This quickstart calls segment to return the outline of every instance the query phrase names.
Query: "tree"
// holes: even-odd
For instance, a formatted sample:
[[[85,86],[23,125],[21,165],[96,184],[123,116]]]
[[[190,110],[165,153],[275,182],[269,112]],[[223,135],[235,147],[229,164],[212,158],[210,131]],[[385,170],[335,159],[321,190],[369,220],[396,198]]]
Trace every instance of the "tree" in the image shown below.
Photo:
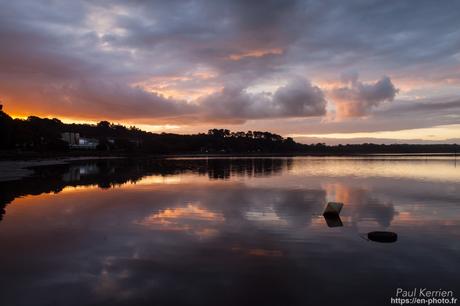
[[[110,122],[106,121],[100,121],[97,125],[98,128],[106,129],[110,129],[111,125]]]
[[[226,129],[211,129],[208,131],[208,135],[211,136],[219,138],[230,137],[231,135],[230,130]]]

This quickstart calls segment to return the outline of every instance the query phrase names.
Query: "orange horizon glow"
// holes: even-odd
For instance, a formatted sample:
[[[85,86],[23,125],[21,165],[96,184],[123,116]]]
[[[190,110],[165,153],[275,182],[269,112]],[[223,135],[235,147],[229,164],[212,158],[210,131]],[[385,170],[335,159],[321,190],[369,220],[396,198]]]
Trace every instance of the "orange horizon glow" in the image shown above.
[[[44,115],[39,115],[37,116],[41,118],[46,119],[57,119],[66,124],[83,124],[96,125],[102,121],[108,121],[114,124],[118,125],[122,125],[127,127],[134,126],[140,129],[150,132],[159,132],[180,129],[182,125],[166,124],[145,124],[127,121],[128,122],[118,121],[113,121],[109,119],[94,120],[76,119],[72,117],[65,117],[48,115],[42,116]],[[14,119],[27,120],[28,117],[32,116],[36,116],[38,115],[25,115],[7,114]]]

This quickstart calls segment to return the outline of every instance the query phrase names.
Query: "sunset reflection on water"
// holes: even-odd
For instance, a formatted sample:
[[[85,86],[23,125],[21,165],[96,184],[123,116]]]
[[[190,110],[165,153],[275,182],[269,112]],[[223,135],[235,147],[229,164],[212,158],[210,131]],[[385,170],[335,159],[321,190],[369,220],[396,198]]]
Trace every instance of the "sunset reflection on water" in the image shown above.
[[[346,297],[361,305],[388,300],[398,285],[451,289],[457,292],[460,248],[460,171],[454,158],[375,158],[254,158],[133,161],[89,161],[37,170],[38,175],[17,182],[0,183],[5,214],[0,224],[0,262],[2,294],[0,298],[1,305],[47,305],[53,303],[71,305],[175,305],[179,304],[216,305],[304,305],[308,302],[334,306]],[[321,213],[328,201],[344,202],[344,207],[340,215],[342,226],[329,227]],[[363,240],[363,234],[377,230],[395,231],[399,238],[395,244],[382,244]]]

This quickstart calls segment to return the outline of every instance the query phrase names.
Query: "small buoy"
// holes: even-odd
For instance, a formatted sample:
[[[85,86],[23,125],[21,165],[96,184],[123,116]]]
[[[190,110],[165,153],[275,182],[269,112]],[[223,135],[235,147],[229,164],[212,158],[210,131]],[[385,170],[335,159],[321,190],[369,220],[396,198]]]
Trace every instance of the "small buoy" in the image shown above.
[[[383,231],[375,231],[367,233],[367,236],[369,240],[377,242],[389,243],[396,242],[398,238],[397,234],[393,232]]]

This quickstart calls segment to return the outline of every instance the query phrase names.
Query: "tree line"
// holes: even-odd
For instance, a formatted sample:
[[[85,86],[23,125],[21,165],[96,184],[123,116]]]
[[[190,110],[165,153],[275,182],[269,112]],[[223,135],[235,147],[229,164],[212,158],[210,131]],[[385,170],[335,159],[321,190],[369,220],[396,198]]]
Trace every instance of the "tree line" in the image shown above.
[[[167,133],[154,133],[141,130],[133,126],[128,127],[106,121],[102,121],[97,124],[67,124],[57,119],[40,118],[32,115],[26,119],[13,119],[7,114],[0,110],[0,150],[8,150],[42,152],[65,152],[70,150],[68,143],[63,140],[61,134],[67,132],[79,133],[83,137],[95,139],[99,142],[96,150],[124,153],[163,154],[294,154],[368,154],[391,153],[458,153],[458,144],[395,144],[389,145],[365,143],[330,146],[323,143],[309,144],[296,143],[291,137],[285,138],[279,135],[264,131],[241,131],[233,132],[227,129],[212,129],[205,133],[186,135]]]

